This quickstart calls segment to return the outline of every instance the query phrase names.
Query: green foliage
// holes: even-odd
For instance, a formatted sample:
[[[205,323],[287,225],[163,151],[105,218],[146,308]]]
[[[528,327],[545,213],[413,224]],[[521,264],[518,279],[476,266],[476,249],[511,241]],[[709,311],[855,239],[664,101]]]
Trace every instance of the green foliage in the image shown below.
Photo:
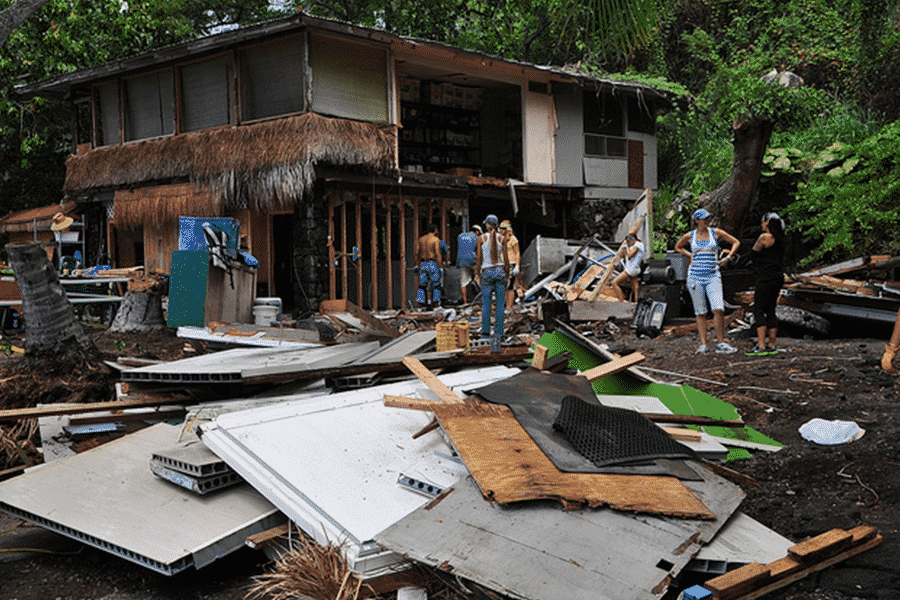
[[[896,226],[900,219],[900,155],[896,152],[900,141],[900,121],[889,124],[857,145],[835,144],[819,154],[811,164],[811,171],[807,182],[800,184],[797,194],[797,200],[787,208],[787,215],[793,224],[801,229],[806,239],[820,241],[806,262],[824,259],[835,261],[868,254],[900,253],[900,233]]]

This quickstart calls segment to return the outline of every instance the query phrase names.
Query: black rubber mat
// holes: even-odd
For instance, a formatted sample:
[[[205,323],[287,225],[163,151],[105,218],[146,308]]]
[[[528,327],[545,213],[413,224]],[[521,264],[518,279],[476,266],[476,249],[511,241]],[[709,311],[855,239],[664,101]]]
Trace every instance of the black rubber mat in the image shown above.
[[[540,448],[561,471],[572,472],[641,475],[668,475],[684,480],[696,480],[700,477],[682,460],[656,461],[649,460],[639,464],[598,466],[586,458],[559,432],[554,430],[552,426],[560,410],[562,398],[569,395],[585,398],[597,398],[592,386],[585,377],[541,372],[533,369],[528,369],[512,377],[469,392],[477,395],[489,402],[509,406],[517,420]]]
[[[571,394],[562,398],[559,414],[553,424],[553,428],[565,436],[574,448],[594,464],[600,467],[663,458],[697,458],[693,451],[675,440],[655,424],[638,412],[588,402]]]

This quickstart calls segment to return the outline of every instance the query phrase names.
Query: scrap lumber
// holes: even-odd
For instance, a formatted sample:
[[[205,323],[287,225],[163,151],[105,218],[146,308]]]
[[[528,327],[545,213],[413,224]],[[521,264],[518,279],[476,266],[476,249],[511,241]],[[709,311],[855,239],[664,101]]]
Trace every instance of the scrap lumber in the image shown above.
[[[435,404],[439,404],[439,401],[417,398],[406,397],[386,394],[384,397],[383,402],[386,407],[425,411],[432,411]]]
[[[339,322],[369,334],[381,337],[395,338],[400,336],[400,331],[382,322],[371,314],[347,300],[326,300],[321,302],[319,309],[320,313]]]
[[[532,362],[533,367],[539,370],[546,370],[548,347],[536,343],[534,351]]]
[[[623,371],[644,360],[645,357],[640,352],[635,352],[625,357],[616,358],[609,362],[599,365],[580,374],[592,382],[605,376]]]
[[[579,298],[585,292],[587,288],[604,270],[604,265],[600,264],[592,264],[584,271],[574,283],[570,286],[565,299],[570,302]]]
[[[441,381],[420,361],[416,358],[411,356],[407,356],[402,359],[402,363],[445,402],[452,403],[462,403],[463,401],[460,397]]]
[[[693,441],[697,442],[701,441],[702,437],[701,433],[697,431],[685,428],[661,426],[661,429],[671,436],[673,438],[680,441]]]
[[[878,290],[870,286],[869,282],[849,279],[842,279],[826,275],[816,276],[811,276],[803,274],[792,275],[794,281],[817,286],[837,291],[853,293],[869,296],[878,296]]]
[[[183,404],[188,401],[182,396],[164,396],[148,394],[138,396],[125,400],[107,402],[81,403],[0,410],[0,422],[47,416],[54,416],[69,415],[105,411],[115,411],[130,408],[151,407],[170,404]]]
[[[585,505],[593,508],[607,506],[613,509],[696,519],[715,519],[715,515],[676,478],[667,477],[561,472],[549,459],[516,419],[508,406],[472,402],[436,403],[433,408],[441,426],[447,433],[486,498],[504,504],[537,499],[557,500],[568,508]]]
[[[838,275],[868,268],[879,268],[892,259],[891,255],[870,255],[849,260],[805,272],[800,275],[807,276]]]
[[[685,325],[664,328],[663,332],[665,335],[678,336],[685,335],[697,331],[697,325],[695,321]],[[727,329],[736,319],[742,319],[744,315],[744,310],[742,306],[730,314],[724,317],[724,325]]]
[[[874,527],[863,525],[847,531],[834,529],[788,548],[788,555],[765,565],[754,563],[705,582],[702,586],[713,592],[713,600],[754,600],[777,589],[784,587],[815,572],[826,568],[879,545],[884,540]]]
[[[251,535],[246,538],[245,544],[251,548],[260,548],[283,536],[287,535],[289,531],[290,523],[286,523]]]

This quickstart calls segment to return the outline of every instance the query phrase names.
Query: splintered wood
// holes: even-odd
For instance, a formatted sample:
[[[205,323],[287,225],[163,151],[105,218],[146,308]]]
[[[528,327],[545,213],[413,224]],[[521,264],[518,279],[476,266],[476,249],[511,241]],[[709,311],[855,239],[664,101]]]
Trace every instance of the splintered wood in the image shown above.
[[[753,563],[707,581],[702,585],[713,593],[713,600],[754,600],[816,572],[879,545],[883,539],[874,527],[863,525],[847,531],[834,529],[788,548],[788,555],[765,565]]]
[[[700,519],[714,519],[715,515],[676,478],[666,477],[561,472],[547,457],[518,422],[508,406],[473,403],[451,404],[435,403],[432,409],[485,496],[502,504],[535,499],[550,499],[559,501],[569,508],[584,505],[594,507],[607,506],[613,509]]]

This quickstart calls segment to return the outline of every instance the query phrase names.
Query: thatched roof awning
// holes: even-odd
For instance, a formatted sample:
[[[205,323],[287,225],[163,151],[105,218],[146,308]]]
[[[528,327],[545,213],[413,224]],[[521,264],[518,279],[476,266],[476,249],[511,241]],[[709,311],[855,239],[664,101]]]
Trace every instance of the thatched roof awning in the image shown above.
[[[65,186],[68,193],[96,188],[138,186],[146,182],[184,178],[218,189],[224,205],[246,200],[254,209],[269,210],[287,208],[313,184],[315,164],[328,164],[345,167],[360,167],[382,173],[394,166],[395,127],[326,117],[313,113],[242,126],[215,129],[96,149],[84,154],[74,155],[68,159]]]
[[[0,219],[0,232],[5,233],[29,231],[36,229],[40,231],[49,231],[53,216],[60,211],[67,216],[76,216],[75,211],[76,206],[74,202],[70,201],[62,204],[56,204],[9,213],[8,215]]]
[[[119,228],[130,229],[149,223],[166,224],[176,222],[179,216],[213,217],[222,215],[221,195],[213,188],[192,183],[166,185],[143,187],[132,190],[117,190],[114,199],[114,222]]]

